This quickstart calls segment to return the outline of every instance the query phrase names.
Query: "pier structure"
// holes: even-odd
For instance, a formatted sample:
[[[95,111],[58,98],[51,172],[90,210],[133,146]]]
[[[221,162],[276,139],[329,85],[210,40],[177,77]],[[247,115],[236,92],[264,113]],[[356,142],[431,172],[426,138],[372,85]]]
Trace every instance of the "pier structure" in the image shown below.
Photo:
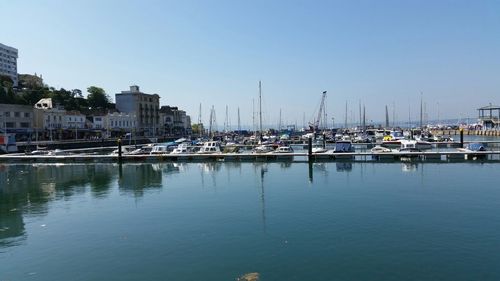
[[[482,126],[487,129],[499,130],[500,128],[500,106],[490,104],[490,105],[483,107],[482,107],[478,109],[479,115],[479,121]]]
[[[204,154],[156,154],[130,155],[126,154],[120,155],[79,154],[59,155],[36,155],[12,154],[0,155],[0,164],[4,163],[110,163],[143,162],[155,163],[160,162],[195,162],[193,163],[220,161],[229,162],[336,162],[340,161],[357,162],[385,162],[402,161],[400,162],[414,161],[437,162],[442,163],[475,160],[491,162],[500,162],[500,150],[488,151],[453,151],[445,150],[443,151],[403,152],[397,151],[383,153],[365,152],[347,152],[337,153],[333,152],[319,153],[300,152],[296,153],[230,153]]]

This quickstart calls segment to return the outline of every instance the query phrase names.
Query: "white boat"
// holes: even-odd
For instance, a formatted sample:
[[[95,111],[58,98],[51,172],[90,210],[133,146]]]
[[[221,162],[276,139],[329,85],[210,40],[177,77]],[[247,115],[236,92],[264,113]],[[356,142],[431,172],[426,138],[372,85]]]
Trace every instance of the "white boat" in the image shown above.
[[[404,152],[420,152],[421,150],[417,147],[417,143],[419,143],[415,140],[401,140],[401,145],[399,151]]]
[[[206,141],[197,153],[200,154],[214,154],[221,153],[220,144],[219,142],[215,141],[208,141],[207,143]]]
[[[52,156],[68,155],[69,153],[66,151],[60,149],[57,149],[49,151],[47,155]]]
[[[271,145],[259,145],[254,148],[252,152],[255,153],[264,153],[273,152],[275,149],[275,147]]]
[[[393,151],[389,148],[381,146],[376,146],[371,149],[372,154],[373,153],[389,153]]]
[[[168,154],[169,152],[169,145],[165,144],[157,144],[153,146],[150,153],[152,155],[164,154]]]
[[[401,144],[400,149],[408,150],[412,149],[417,150],[425,150],[430,149],[432,148],[432,144],[428,142],[424,141],[414,140],[400,140]]]
[[[294,151],[292,147],[288,146],[279,146],[277,149],[270,153],[293,153]]]
[[[323,143],[321,142],[317,142],[313,144],[312,149],[312,153],[324,153],[328,151],[324,146],[323,148]]]
[[[187,154],[189,153],[188,148],[188,144],[186,143],[181,143],[170,153],[173,154]]]

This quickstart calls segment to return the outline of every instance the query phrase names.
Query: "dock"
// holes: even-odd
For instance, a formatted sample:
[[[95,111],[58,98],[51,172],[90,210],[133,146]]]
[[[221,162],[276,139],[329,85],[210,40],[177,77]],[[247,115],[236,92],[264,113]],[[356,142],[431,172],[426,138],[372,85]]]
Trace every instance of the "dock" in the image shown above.
[[[334,152],[308,154],[307,152],[293,153],[229,153],[207,154],[169,154],[151,155],[147,154],[143,155],[122,155],[121,158],[117,155],[74,154],[68,155],[36,155],[12,154],[0,155],[0,163],[102,163],[125,162],[146,162],[150,163],[165,162],[195,162],[193,163],[222,161],[229,162],[332,162],[341,161],[364,162],[377,162],[414,161],[437,162],[441,163],[478,160],[489,162],[500,162],[500,150],[494,151],[481,151],[473,152],[451,151],[398,152],[377,153],[369,152],[333,153]]]

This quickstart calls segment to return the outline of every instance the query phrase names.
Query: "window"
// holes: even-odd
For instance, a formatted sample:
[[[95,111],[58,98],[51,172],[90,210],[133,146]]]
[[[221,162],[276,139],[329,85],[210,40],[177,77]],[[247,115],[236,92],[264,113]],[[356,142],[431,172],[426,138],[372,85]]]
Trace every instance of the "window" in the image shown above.
[[[10,117],[10,112],[5,112],[4,116],[5,114],[5,117]]]
[[[15,127],[15,123],[13,122],[6,122],[5,125],[7,128],[14,128]]]
[[[20,116],[20,112],[14,112],[14,117],[19,118]]]
[[[29,128],[30,127],[30,123],[28,122],[21,122],[20,125],[21,128]]]
[[[30,118],[30,113],[29,112],[25,112],[24,115],[25,118]]]

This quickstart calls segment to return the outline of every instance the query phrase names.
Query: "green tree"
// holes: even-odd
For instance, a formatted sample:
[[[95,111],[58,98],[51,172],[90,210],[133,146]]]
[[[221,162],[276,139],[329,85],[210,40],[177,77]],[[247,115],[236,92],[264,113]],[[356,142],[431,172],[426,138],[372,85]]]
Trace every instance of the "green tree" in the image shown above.
[[[102,88],[94,86],[92,86],[86,89],[89,94],[87,96],[87,100],[90,107],[94,109],[105,109],[109,107],[110,105],[110,98]]]

